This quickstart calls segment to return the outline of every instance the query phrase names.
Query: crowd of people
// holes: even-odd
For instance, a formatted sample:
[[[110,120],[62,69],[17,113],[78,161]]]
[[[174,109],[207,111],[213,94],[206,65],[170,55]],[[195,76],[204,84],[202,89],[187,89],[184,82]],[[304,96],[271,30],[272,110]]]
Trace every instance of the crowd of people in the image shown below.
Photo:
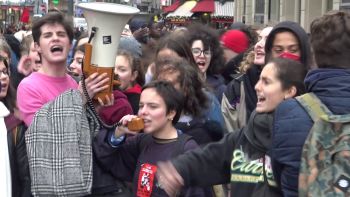
[[[4,196],[99,196],[119,197],[181,196],[216,197],[239,196],[298,196],[305,187],[305,182],[299,182],[300,167],[304,158],[303,147],[314,124],[313,117],[297,99],[306,93],[312,93],[335,115],[350,114],[350,106],[347,100],[350,96],[349,48],[350,44],[350,14],[343,11],[333,11],[312,21],[309,35],[297,22],[283,21],[274,26],[269,26],[259,29],[240,23],[232,24],[231,28],[222,30],[198,23],[168,31],[163,22],[146,21],[136,18],[129,21],[121,36],[115,60],[114,73],[119,82],[105,101],[91,99],[99,92],[108,88],[108,75],[95,73],[83,77],[85,46],[89,38],[88,32],[75,33],[70,22],[62,13],[55,11],[47,14],[35,22],[31,28],[20,34],[3,34],[0,40],[0,125],[1,129],[0,142],[0,190]],[[135,118],[143,119],[143,129],[135,131],[128,127]],[[340,181],[350,177],[349,172],[334,178]],[[345,196],[350,193],[343,188],[336,193]]]

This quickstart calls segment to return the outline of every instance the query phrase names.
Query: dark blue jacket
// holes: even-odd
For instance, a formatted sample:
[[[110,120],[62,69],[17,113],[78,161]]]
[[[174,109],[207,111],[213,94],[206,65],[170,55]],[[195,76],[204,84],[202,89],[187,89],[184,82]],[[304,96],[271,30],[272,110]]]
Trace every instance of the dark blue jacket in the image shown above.
[[[206,82],[211,89],[211,90],[215,95],[218,100],[219,101],[221,102],[223,94],[224,93],[226,89],[225,80],[221,75],[207,75]]]
[[[298,179],[302,148],[306,138],[313,124],[313,122],[306,111],[304,109],[295,99],[290,99],[281,103],[277,108],[275,112],[275,121],[273,129],[272,151],[273,165],[275,177],[283,192],[284,196],[298,196]],[[325,105],[335,114],[346,114],[350,113],[350,104],[349,100],[350,96],[350,70],[334,69],[317,69],[309,72],[305,80],[305,84],[308,92],[312,92],[316,94]]]

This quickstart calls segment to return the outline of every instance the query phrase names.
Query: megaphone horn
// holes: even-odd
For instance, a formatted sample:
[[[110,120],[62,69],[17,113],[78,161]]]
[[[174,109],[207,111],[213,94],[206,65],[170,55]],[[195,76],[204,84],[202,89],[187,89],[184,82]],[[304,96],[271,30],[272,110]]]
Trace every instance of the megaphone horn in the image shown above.
[[[120,38],[123,30],[129,19],[135,14],[139,13],[139,9],[129,6],[111,3],[99,2],[93,2],[89,3],[79,3],[77,7],[81,8],[88,25],[90,37],[89,42],[85,44],[85,56],[83,64],[84,66],[83,70],[86,77],[95,72],[101,73],[107,73],[110,80],[108,89],[95,95],[94,99],[100,98],[101,100],[105,101],[105,96],[112,94],[113,81],[114,77],[114,65]]]

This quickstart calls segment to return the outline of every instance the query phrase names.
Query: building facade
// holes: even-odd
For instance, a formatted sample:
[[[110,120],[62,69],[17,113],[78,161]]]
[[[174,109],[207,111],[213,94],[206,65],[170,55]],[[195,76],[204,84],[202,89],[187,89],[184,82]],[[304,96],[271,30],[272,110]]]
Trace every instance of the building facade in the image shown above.
[[[35,4],[34,0],[1,0],[0,3],[0,29],[6,28],[10,25],[14,25],[18,24],[21,19],[23,12],[29,12],[28,14],[32,13],[35,9]]]
[[[308,33],[310,24],[315,18],[322,15],[331,10],[346,10],[350,9],[350,0],[235,0],[235,9],[234,11],[235,21],[239,21],[251,25],[263,27],[264,26],[277,24],[279,21],[290,20],[299,23]]]

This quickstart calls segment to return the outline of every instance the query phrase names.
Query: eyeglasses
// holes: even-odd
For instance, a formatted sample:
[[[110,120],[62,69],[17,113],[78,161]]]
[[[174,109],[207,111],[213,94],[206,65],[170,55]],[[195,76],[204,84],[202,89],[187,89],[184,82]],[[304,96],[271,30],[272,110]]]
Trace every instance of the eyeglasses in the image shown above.
[[[211,51],[209,50],[202,50],[199,48],[192,48],[191,50],[193,55],[196,56],[200,56],[203,52],[203,55],[207,57],[210,56],[211,56]]]
[[[7,57],[1,56],[0,54],[0,61],[1,61],[5,64],[6,68],[8,68],[10,59]]]
[[[5,70],[1,70],[0,73],[0,77],[2,77],[4,75],[8,77],[10,75],[8,70],[6,68]]]

